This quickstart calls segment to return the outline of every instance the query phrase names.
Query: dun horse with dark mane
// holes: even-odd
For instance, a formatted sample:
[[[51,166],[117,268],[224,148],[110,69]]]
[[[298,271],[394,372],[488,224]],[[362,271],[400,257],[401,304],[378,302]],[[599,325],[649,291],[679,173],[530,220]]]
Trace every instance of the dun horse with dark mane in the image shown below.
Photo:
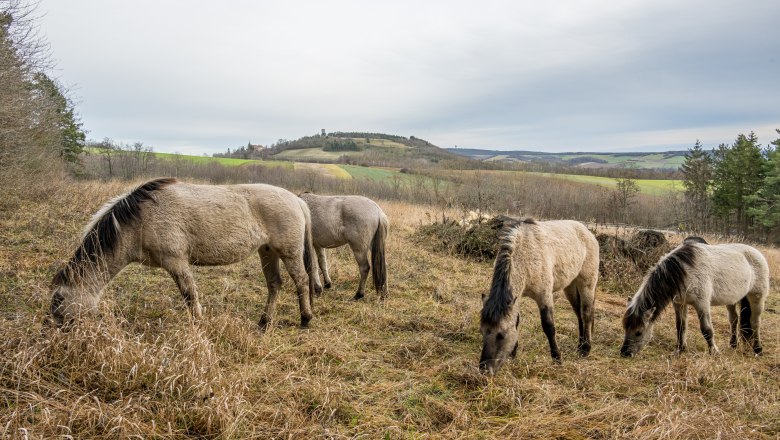
[[[579,339],[578,350],[581,356],[586,356],[590,353],[596,284],[598,280],[599,250],[598,244],[592,233],[581,223],[567,220],[540,222],[527,220],[514,226],[503,229],[495,264],[491,288],[488,296],[483,295],[483,307],[481,315],[481,331],[483,335],[483,347],[480,363],[480,369],[494,375],[507,358],[515,356],[518,345],[518,329],[520,321],[520,313],[516,301],[519,296],[528,296],[537,303],[541,317],[542,328],[548,339],[553,360],[560,361],[561,355],[556,341],[553,314],[553,293],[562,290],[573,308],[579,322]]]
[[[679,246],[663,257],[647,276],[636,294],[629,301],[623,320],[625,333],[624,342],[620,351],[622,356],[635,356],[652,337],[654,324],[666,307],[672,302],[675,311],[678,347],[678,353],[686,350],[687,305],[692,305],[697,312],[701,331],[708,345],[709,353],[717,353],[710,313],[711,306],[725,305],[728,310],[731,332],[730,346],[737,347],[739,326],[744,339],[752,344],[753,351],[759,355],[762,351],[760,336],[760,318],[769,289],[769,271],[767,262],[763,255],[753,247],[742,244],[709,245],[700,237],[689,237]]]
[[[318,263],[323,275],[325,288],[330,288],[332,284],[328,270],[325,249],[349,245],[358,264],[360,275],[359,285],[354,299],[364,298],[366,281],[370,270],[375,290],[382,298],[387,295],[387,276],[385,258],[385,239],[387,235],[388,220],[382,209],[373,201],[363,196],[322,196],[306,192],[300,195],[310,208],[312,219],[312,239],[318,259]]]
[[[191,265],[225,265],[241,261],[259,251],[268,288],[268,300],[260,324],[264,329],[272,322],[279,288],[282,282],[279,262],[283,261],[296,286],[302,326],[306,327],[312,316],[310,297],[315,277],[311,240],[311,222],[308,207],[292,193],[281,188],[262,184],[223,186],[197,185],[178,182],[170,177],[150,181],[108,203],[94,215],[92,221],[86,228],[81,243],[65,267],[53,278],[52,316],[59,325],[95,308],[105,285],[127,265],[134,262],[165,269],[175,281],[193,316],[200,319],[202,313]]]

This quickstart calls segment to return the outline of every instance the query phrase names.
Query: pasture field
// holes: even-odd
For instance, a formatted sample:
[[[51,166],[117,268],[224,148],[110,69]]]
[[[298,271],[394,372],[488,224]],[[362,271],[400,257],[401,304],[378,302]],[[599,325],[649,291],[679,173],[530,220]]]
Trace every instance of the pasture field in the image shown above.
[[[335,164],[306,163],[304,162],[294,162],[294,170],[310,170],[325,176],[333,177],[341,179],[352,179],[352,176],[340,166]]]
[[[682,180],[656,179],[634,179],[641,192],[650,195],[663,195],[671,191],[683,191]],[[611,188],[615,188],[617,184],[617,179],[606,177],[580,175],[549,173],[543,173],[531,172],[534,174],[552,178],[572,180],[573,181],[598,185]]]
[[[56,185],[47,199],[0,201],[0,438],[283,438],[558,438],[587,439],[777,438],[780,433],[780,300],[778,293],[780,252],[764,248],[772,273],[772,287],[762,325],[764,356],[756,358],[749,349],[729,349],[726,309],[713,309],[715,336],[723,354],[709,356],[692,312],[689,321],[689,353],[676,356],[673,312],[663,314],[652,342],[637,358],[622,359],[617,352],[623,336],[620,321],[629,292],[597,291],[593,354],[584,360],[576,357],[577,321],[566,300],[558,297],[555,312],[558,339],[563,355],[562,366],[552,363],[535,304],[520,298],[522,315],[519,354],[492,379],[477,372],[482,340],[478,329],[481,294],[488,291],[493,264],[477,263],[437,252],[414,238],[416,229],[437,215],[435,208],[399,202],[378,201],[391,220],[387,250],[390,296],[383,302],[368,288],[365,300],[353,301],[358,271],[348,248],[328,251],[334,288],[314,300],[315,316],[308,331],[299,329],[297,303],[289,276],[280,293],[275,327],[263,334],[256,327],[267,296],[259,260],[256,256],[236,265],[195,269],[205,319],[192,323],[172,279],[161,270],[129,266],[106,289],[99,319],[83,322],[66,333],[42,325],[50,304],[50,281],[55,272],[72,253],[89,218],[106,201],[132,186],[116,182],[78,182]]]
[[[617,184],[617,180],[613,178],[605,177],[582,175],[553,173],[514,171],[500,171],[482,170],[480,171],[449,171],[446,173],[454,175],[466,173],[468,174],[481,173],[519,173],[535,175],[555,179],[562,179],[577,182],[596,185],[609,188],[615,188]],[[659,196],[671,192],[683,190],[682,181],[678,180],[650,179],[634,179],[641,193]]]
[[[292,169],[293,165],[291,162],[275,160],[259,160],[249,159],[227,158],[187,155],[171,153],[167,153],[153,152],[152,154],[158,158],[172,160],[183,160],[192,161],[198,163],[210,163],[215,162],[225,166],[239,166],[249,164],[273,167],[282,167]]]

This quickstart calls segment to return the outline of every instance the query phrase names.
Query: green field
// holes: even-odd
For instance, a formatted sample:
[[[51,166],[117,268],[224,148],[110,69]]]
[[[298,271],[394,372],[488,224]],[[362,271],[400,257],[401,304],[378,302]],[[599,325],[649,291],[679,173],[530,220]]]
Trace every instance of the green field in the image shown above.
[[[308,148],[304,149],[295,149],[285,150],[273,156],[275,158],[280,159],[300,161],[335,161],[342,156],[350,156],[362,154],[360,151],[349,151],[331,152],[322,150],[322,148]]]
[[[664,195],[671,191],[680,191],[682,188],[682,180],[639,179],[634,179],[643,194],[658,195]],[[587,183],[612,188],[616,186],[617,180],[613,178],[582,175],[559,174],[551,173],[529,172],[531,174],[574,181],[583,183]]]
[[[155,158],[167,160],[181,160],[201,164],[214,163],[218,163],[224,166],[238,166],[250,164],[272,167],[280,167],[293,169],[294,164],[288,161],[274,160],[260,160],[248,159],[226,158],[205,156],[189,155],[174,153],[150,152]],[[98,155],[102,154],[98,148],[85,148],[86,154]],[[131,151],[126,153],[133,154]]]

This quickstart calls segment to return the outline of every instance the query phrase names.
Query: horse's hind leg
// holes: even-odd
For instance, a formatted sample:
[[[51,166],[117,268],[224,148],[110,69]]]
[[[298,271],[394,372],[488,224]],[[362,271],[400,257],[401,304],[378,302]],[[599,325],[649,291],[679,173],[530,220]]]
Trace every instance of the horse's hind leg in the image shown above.
[[[730,343],[731,348],[736,348],[738,343],[738,331],[739,315],[737,311],[737,304],[732,304],[727,306],[729,321],[731,330]]]
[[[332,281],[329,275],[328,264],[326,256],[325,249],[318,247],[314,247],[317,255],[319,266],[321,270],[323,276],[324,288],[329,290],[332,286]]]
[[[309,287],[309,280],[301,253],[296,256],[281,256],[289,275],[291,276],[296,287],[301,319],[301,328],[307,328],[312,317],[311,302],[311,293]]]
[[[175,260],[173,261],[167,261],[163,262],[163,267],[172,277],[176,283],[185,302],[193,317],[198,320],[202,318],[202,308],[199,299],[195,282],[189,264],[185,261]]]
[[[360,275],[359,287],[353,299],[357,300],[363,298],[365,294],[365,286],[367,278],[369,274],[370,268],[368,249],[367,245],[364,249],[360,249],[351,243],[349,243],[359,267]]]
[[[591,334],[593,322],[593,308],[592,301],[580,294],[580,288],[576,282],[564,289],[565,294],[573,309],[578,320],[579,336],[578,349],[578,353],[583,357],[587,356],[590,352],[591,348]]]
[[[677,350],[678,354],[687,351],[687,304],[679,304],[673,301],[673,305],[675,313],[675,320],[677,335]]]
[[[263,246],[259,252],[261,259],[263,272],[266,279],[268,294],[267,304],[264,312],[259,321],[259,325],[262,330],[267,329],[273,321],[275,313],[276,304],[278,297],[278,291],[282,284],[280,268],[280,260],[278,254],[267,246]]]
[[[551,355],[554,361],[561,362],[561,356],[556,339],[556,332],[553,314],[553,299],[552,294],[551,292],[541,295],[535,298],[539,309],[542,327],[544,332],[548,339]]]

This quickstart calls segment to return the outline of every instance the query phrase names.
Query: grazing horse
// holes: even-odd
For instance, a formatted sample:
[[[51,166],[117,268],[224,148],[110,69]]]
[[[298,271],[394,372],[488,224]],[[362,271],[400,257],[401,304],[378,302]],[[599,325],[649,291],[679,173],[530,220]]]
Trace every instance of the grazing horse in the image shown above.
[[[638,291],[629,301],[623,320],[625,336],[620,352],[624,356],[635,356],[652,337],[654,324],[664,309],[671,301],[675,310],[678,352],[686,351],[687,305],[692,305],[697,313],[701,330],[711,354],[717,353],[718,349],[714,341],[710,310],[711,306],[725,305],[728,310],[731,332],[730,344],[733,349],[737,346],[739,323],[743,338],[752,343],[753,350],[757,355],[762,353],[759,330],[760,320],[769,288],[769,270],[765,257],[755,248],[741,244],[729,244],[711,245],[699,237],[689,237],[679,246],[663,257],[645,278]]]
[[[387,280],[385,258],[385,239],[387,235],[388,220],[382,209],[373,201],[363,196],[323,196],[305,192],[299,196],[306,202],[311,212],[312,222],[312,239],[324,280],[324,288],[329,289],[332,285],[328,270],[328,265],[324,249],[338,247],[348,244],[359,266],[360,276],[359,287],[354,297],[355,301],[365,296],[365,285],[369,271],[371,271],[375,290],[383,299],[387,294]],[[371,254],[369,261],[369,250]]]
[[[520,296],[528,296],[536,302],[540,312],[542,327],[548,339],[552,358],[560,363],[561,355],[556,341],[553,314],[553,293],[563,290],[578,319],[579,327],[578,351],[581,356],[586,356],[590,353],[596,284],[598,279],[599,247],[594,235],[580,222],[566,220],[539,222],[528,219],[507,227],[502,231],[489,296],[483,295],[483,305],[480,328],[483,336],[483,348],[480,361],[480,369],[494,375],[506,359],[515,356],[518,345],[518,329],[520,321],[520,311],[515,299]]]
[[[297,288],[302,327],[307,327],[312,316],[310,298],[314,277],[309,211],[307,206],[292,193],[281,188],[262,184],[225,186],[197,185],[178,182],[171,177],[149,181],[129,192],[110,201],[95,214],[84,232],[81,243],[66,265],[53,279],[53,295],[50,310],[56,324],[61,325],[96,307],[105,285],[126,266],[133,262],[165,269],[175,281],[193,317],[201,319],[202,313],[191,265],[211,266],[235,263],[243,260],[255,252],[259,252],[268,288],[268,301],[260,322],[261,328],[266,328],[273,319],[278,290],[282,282],[279,261],[283,261]]]

